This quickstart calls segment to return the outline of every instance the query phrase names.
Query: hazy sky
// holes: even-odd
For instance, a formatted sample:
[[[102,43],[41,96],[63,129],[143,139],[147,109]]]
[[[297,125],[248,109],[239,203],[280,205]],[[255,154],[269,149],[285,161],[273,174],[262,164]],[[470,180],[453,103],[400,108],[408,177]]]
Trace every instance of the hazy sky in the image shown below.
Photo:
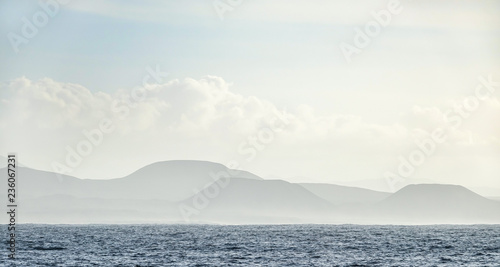
[[[102,136],[68,173],[82,178],[106,178],[123,176],[151,162],[176,159],[198,159],[227,163],[234,159],[243,168],[265,177],[281,177],[291,181],[326,182],[382,178],[388,172],[397,172],[401,156],[406,158],[436,129],[445,129],[447,139],[412,173],[410,177],[464,185],[500,187],[500,101],[500,87],[464,117],[459,127],[444,118],[445,113],[462,104],[466,96],[474,96],[481,77],[500,83],[500,1],[396,1],[400,9],[360,53],[347,62],[340,47],[342,43],[353,44],[357,28],[364,30],[366,24],[374,21],[373,13],[385,11],[390,1],[285,1],[243,0],[219,17],[216,7],[232,1],[71,1],[55,10],[51,5],[47,21],[29,38],[23,37],[23,29],[45,9],[36,1],[0,1],[0,99],[0,153],[17,152],[24,164],[38,169],[53,170],[54,162],[67,166],[68,148],[77,150],[78,144],[87,139],[83,131],[97,130],[104,119],[110,131]],[[267,128],[278,110],[288,113],[286,127],[266,140]],[[144,98],[129,105],[124,102],[137,88],[143,88]],[[154,69],[169,74],[156,80],[147,78]],[[26,39],[15,50],[11,43],[13,34]],[[254,135],[258,143],[252,145]]]

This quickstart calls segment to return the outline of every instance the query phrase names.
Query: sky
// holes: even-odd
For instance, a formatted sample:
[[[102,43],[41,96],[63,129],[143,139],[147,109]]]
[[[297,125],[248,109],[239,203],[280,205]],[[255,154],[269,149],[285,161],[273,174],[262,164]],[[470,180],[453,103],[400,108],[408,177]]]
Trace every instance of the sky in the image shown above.
[[[500,22],[498,1],[325,1],[265,0],[242,1],[96,1],[20,1],[2,0],[0,4],[0,128],[0,153],[17,152],[23,164],[38,169],[63,172],[81,178],[104,179],[124,176],[151,162],[179,159],[207,160],[235,166],[268,178],[279,178],[294,182],[329,182],[378,179],[396,176],[471,186],[500,187],[500,103],[498,99],[500,92]],[[413,155],[418,158],[420,149],[425,155],[424,163],[410,164],[411,172],[400,166]],[[359,33],[366,34],[367,24],[379,29],[367,36],[367,45],[355,46]],[[434,140],[427,152],[418,147],[429,140]],[[442,143],[432,139],[440,129],[443,133]],[[346,57],[345,46],[353,47],[358,51]],[[477,98],[478,86],[482,87],[482,100]]]

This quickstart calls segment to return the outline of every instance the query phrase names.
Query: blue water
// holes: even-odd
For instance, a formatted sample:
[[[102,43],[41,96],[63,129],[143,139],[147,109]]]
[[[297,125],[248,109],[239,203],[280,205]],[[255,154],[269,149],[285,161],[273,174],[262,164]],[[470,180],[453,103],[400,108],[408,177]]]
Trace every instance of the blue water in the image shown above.
[[[7,251],[3,256],[1,266],[500,266],[500,225],[494,226],[382,226],[322,225],[266,225],[260,226],[158,225],[87,225],[83,226],[61,225],[21,225],[18,235],[18,245],[17,260],[7,260]],[[3,227],[4,237],[7,229]]]

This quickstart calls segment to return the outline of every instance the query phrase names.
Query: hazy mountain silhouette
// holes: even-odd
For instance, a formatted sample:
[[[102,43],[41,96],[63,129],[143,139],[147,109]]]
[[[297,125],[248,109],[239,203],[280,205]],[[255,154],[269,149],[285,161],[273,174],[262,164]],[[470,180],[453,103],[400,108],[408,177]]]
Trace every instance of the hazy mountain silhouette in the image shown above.
[[[390,185],[387,179],[383,178],[377,179],[368,179],[349,181],[334,181],[333,183],[338,185],[345,186],[360,188],[382,192],[386,192],[393,193],[398,190],[406,186],[413,184],[429,184],[436,183],[431,179],[405,178],[396,182],[393,186]]]
[[[177,215],[177,204],[162,200],[138,200],[116,199],[80,198],[67,195],[53,195],[29,199],[21,202],[20,207],[22,215],[22,221],[27,222],[60,223],[166,223],[181,223],[180,219]]]
[[[261,223],[351,223],[396,224],[460,223],[500,223],[500,202],[485,198],[462,186],[432,184],[410,185],[392,194],[357,188],[325,184],[295,184],[280,180],[265,180],[248,172],[231,170],[220,164],[200,161],[170,161],[151,164],[123,178],[104,180],[79,179],[74,177],[20,167],[18,169],[18,198],[21,222],[72,223],[223,223],[238,224]],[[0,197],[6,200],[6,183],[0,183]],[[192,207],[188,222],[181,207]],[[0,170],[0,178],[6,182],[7,173],[5,168]],[[6,219],[6,213],[2,213],[0,219]]]
[[[395,193],[379,203],[373,211],[378,215],[385,217],[387,221],[409,223],[485,223],[500,222],[500,202],[494,201],[481,196],[462,186],[452,185],[430,184],[422,184],[420,185],[409,185]]]
[[[499,188],[489,187],[470,187],[472,188],[467,188],[474,192],[482,196],[484,196],[488,198],[495,198],[500,199],[500,190]]]
[[[240,170],[231,170],[221,164],[203,161],[176,160],[177,161],[168,161],[155,163],[142,168],[135,172],[123,178],[114,180],[113,184],[119,188],[132,189],[134,194],[138,194],[137,189],[144,189],[144,193],[139,197],[142,199],[164,199],[174,201],[179,201],[194,194],[196,190],[202,189],[222,177],[243,178],[258,180],[263,179],[251,173]]]
[[[209,191],[216,192],[214,188],[220,188],[218,194],[212,194],[215,196],[208,199],[208,204],[201,212],[199,216],[194,216],[193,220],[210,221],[225,223],[240,223],[244,222],[259,223],[271,222],[276,223],[304,223],[321,220],[328,217],[335,207],[332,204],[305,189],[299,185],[280,180],[256,180],[241,178],[233,178],[228,181],[226,186],[222,188],[217,182],[206,189],[184,201],[183,204],[193,206],[193,201],[200,198],[200,195],[210,196]]]
[[[333,204],[337,205],[346,204],[362,204],[375,203],[380,201],[386,198],[391,195],[390,193],[371,190],[361,188],[342,186],[330,184],[318,183],[300,183],[300,185],[316,195],[328,201]]]
[[[55,195],[68,195],[83,198],[126,199],[156,199],[174,201],[178,201],[193,195],[195,190],[203,188],[215,181],[218,177],[231,176],[252,179],[262,179],[248,172],[231,170],[221,164],[201,161],[167,161],[152,164],[144,167],[126,177],[106,180],[79,179],[68,175],[59,175],[49,172],[25,168],[18,168],[20,198],[30,198]],[[6,185],[1,182],[0,187],[2,191]],[[2,170],[1,177],[6,177],[6,172]]]

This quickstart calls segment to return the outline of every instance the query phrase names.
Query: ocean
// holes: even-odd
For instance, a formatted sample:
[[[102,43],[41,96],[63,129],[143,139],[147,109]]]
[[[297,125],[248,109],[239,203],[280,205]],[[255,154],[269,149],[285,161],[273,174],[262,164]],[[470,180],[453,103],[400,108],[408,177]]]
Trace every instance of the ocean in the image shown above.
[[[500,225],[483,225],[461,226],[450,225],[428,226],[369,226],[347,225],[257,225],[235,226],[200,225],[31,225],[27,224],[18,226],[16,259],[12,260],[7,259],[7,227],[2,227],[5,239],[1,266],[188,266],[444,266],[500,266]]]

